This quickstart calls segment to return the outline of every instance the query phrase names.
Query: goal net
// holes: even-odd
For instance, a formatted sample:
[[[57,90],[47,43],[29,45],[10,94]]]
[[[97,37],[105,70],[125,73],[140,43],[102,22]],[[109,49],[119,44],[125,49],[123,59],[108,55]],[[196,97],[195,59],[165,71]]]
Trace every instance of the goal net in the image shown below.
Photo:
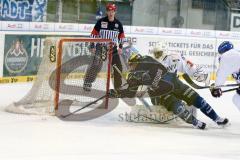
[[[20,100],[11,104],[4,109],[7,111],[13,113],[47,115],[55,115],[60,103],[63,106],[62,100],[71,100],[71,105],[81,107],[91,102],[108,93],[110,80],[111,57],[112,51],[112,44],[111,40],[103,39],[72,38],[46,38],[43,51],[44,53],[35,81],[30,91]],[[108,96],[104,100],[106,109],[108,106]]]

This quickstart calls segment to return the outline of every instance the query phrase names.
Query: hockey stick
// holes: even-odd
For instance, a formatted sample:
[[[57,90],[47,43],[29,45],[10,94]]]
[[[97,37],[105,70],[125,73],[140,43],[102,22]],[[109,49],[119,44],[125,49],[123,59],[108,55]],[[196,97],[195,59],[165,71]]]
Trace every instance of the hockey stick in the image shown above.
[[[181,76],[183,76],[184,80],[194,88],[197,89],[202,89],[211,88],[211,86],[201,86],[197,84],[194,82],[193,81],[189,76],[189,75],[185,73]],[[217,87],[228,87],[239,86],[240,84],[227,84],[225,85],[221,85]]]
[[[104,95],[101,97],[92,102],[89,103],[81,108],[78,109],[66,115],[61,115],[62,118],[65,118],[71,115],[73,115],[73,114],[78,112],[85,108],[90,106],[91,105],[96,103],[100,100],[105,98],[105,97],[109,95],[106,95],[108,94]],[[121,85],[123,86],[127,85],[127,83],[123,84],[125,85]]]
[[[237,88],[227,89],[228,90],[223,90],[222,93],[227,92],[234,91],[240,88],[238,86]]]
[[[100,100],[105,98],[107,95],[103,95],[103,96],[99,98],[94,101],[89,103],[81,108],[78,109],[73,112],[70,113],[66,115],[61,115],[62,118],[65,118],[69,116],[74,114],[75,113],[76,113],[89,106],[96,103]]]

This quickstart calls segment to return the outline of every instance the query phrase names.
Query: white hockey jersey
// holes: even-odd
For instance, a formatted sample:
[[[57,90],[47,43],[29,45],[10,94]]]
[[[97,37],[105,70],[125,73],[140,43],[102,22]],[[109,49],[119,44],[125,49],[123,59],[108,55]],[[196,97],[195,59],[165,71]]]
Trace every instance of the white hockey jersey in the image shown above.
[[[228,76],[232,74],[238,74],[240,71],[240,51],[235,49],[231,49],[223,54],[219,57],[219,67],[218,67],[216,79],[215,84],[216,87],[224,84],[227,79]],[[236,82],[240,83],[239,81]]]
[[[186,73],[190,76],[196,76],[200,74],[203,74],[204,72],[202,68],[198,67],[190,61],[186,59],[183,55],[178,53],[173,52],[165,55],[160,59],[162,60],[157,60],[161,63],[167,68],[169,72],[176,73],[180,72],[185,73]]]

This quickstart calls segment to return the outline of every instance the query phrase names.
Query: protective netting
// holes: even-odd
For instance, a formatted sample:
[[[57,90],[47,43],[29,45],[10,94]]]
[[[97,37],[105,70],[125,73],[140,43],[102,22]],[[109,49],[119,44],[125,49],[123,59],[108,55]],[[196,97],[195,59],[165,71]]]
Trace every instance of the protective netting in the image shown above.
[[[73,103],[70,105],[81,107],[106,94],[109,88],[110,70],[109,66],[111,53],[110,48],[111,43],[107,40],[106,41],[97,39],[71,39],[51,38],[47,38],[45,41],[44,51],[43,49],[44,55],[38,70],[37,76],[33,86],[26,96],[25,96],[19,101],[13,103],[6,107],[6,111],[15,113],[30,114],[43,114],[54,115],[59,103],[64,100],[69,100]]]

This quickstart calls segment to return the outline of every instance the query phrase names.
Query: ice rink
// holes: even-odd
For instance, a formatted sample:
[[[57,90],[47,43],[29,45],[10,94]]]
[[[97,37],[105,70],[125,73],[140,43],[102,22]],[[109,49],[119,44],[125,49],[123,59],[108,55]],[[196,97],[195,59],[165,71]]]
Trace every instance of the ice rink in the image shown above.
[[[20,83],[18,84],[0,84],[1,93],[0,100],[1,107],[0,116],[0,159],[3,160],[89,160],[106,160],[110,159],[119,160],[127,159],[132,160],[155,160],[159,159],[164,160],[172,159],[177,160],[185,160],[189,159],[202,160],[240,160],[240,113],[232,102],[232,98],[235,92],[226,93],[220,98],[213,98],[208,90],[199,90],[199,93],[209,102],[219,115],[229,118],[231,125],[225,128],[220,128],[216,126],[214,122],[200,114],[197,117],[207,123],[207,129],[203,130],[193,129],[191,125],[183,124],[176,125],[132,123],[123,121],[119,118],[119,114],[131,111],[130,107],[121,101],[116,109],[104,116],[90,121],[82,122],[66,122],[61,120],[56,117],[46,116],[35,116],[11,114],[2,110],[4,106],[23,97],[31,87],[31,84]]]

